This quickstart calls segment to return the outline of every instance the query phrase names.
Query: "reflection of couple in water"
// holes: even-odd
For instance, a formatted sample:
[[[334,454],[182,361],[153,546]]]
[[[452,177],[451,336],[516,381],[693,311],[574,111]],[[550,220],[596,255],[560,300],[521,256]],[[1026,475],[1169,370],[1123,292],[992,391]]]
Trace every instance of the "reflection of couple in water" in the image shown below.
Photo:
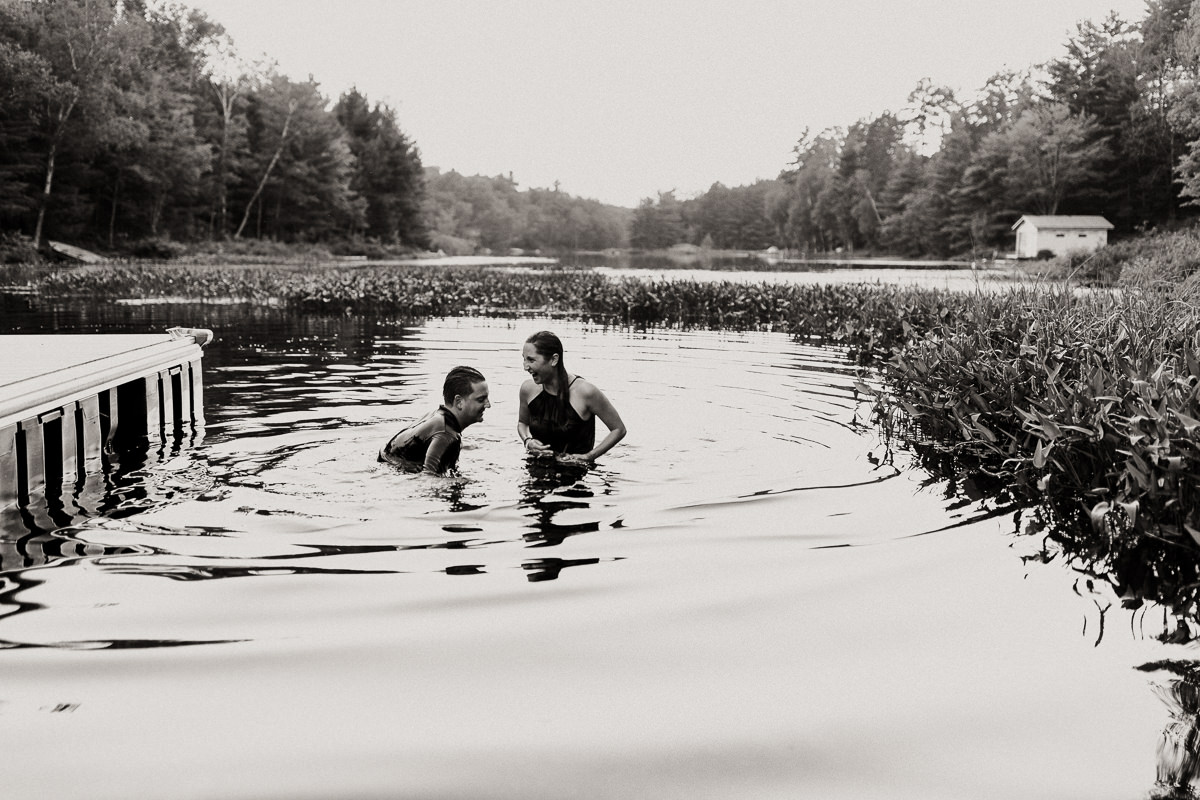
[[[620,415],[602,391],[581,376],[568,372],[563,362],[563,347],[559,337],[548,331],[541,331],[527,338],[522,351],[523,367],[530,377],[521,387],[517,430],[526,451],[533,458],[588,465],[615,446],[627,433]],[[487,383],[482,374],[470,367],[456,367],[447,375],[443,388],[443,405],[394,435],[379,451],[379,458],[410,470],[443,474],[456,466],[461,444],[462,430],[482,419],[484,411],[490,407]],[[598,416],[609,432],[597,446],[595,440],[595,421]]]

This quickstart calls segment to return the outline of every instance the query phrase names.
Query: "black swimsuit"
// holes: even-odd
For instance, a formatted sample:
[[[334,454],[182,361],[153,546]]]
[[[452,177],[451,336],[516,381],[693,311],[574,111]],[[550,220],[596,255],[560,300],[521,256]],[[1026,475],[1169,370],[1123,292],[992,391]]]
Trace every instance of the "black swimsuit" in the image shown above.
[[[387,461],[410,471],[424,470],[441,474],[456,467],[461,445],[461,430],[457,419],[451,411],[443,405],[395,435],[379,451],[379,461]]]
[[[593,449],[595,440],[595,415],[584,421],[568,402],[565,414],[560,405],[558,396],[549,394],[543,389],[529,403],[529,427],[531,435],[536,439],[550,446],[557,453],[584,454]]]

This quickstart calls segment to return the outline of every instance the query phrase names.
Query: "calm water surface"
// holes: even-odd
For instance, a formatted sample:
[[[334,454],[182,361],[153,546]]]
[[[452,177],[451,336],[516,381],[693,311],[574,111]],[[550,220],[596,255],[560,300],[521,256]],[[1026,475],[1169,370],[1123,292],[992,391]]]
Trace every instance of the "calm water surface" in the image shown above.
[[[608,257],[580,255],[565,259],[564,263],[579,265],[609,276],[664,280],[717,281],[736,283],[836,284],[859,283],[894,285],[959,291],[1002,290],[1011,287],[1015,282],[1032,280],[1014,262],[984,260],[973,266],[966,263],[953,268],[941,265],[918,268],[892,266],[891,262],[866,260],[852,264],[840,264],[828,261],[802,261],[750,256],[740,257],[669,256],[642,254],[634,256]]]
[[[612,329],[546,320],[445,319],[415,326],[358,318],[303,318],[263,309],[196,305],[4,312],[4,332],[147,332],[182,323],[217,331],[204,359],[208,424],[203,434],[148,455],[125,454],[114,487],[75,498],[57,511],[6,515],[0,587],[0,745],[6,760],[6,798],[1141,798],[1154,791],[1160,739],[1178,741],[1188,716],[1172,712],[1168,680],[1137,666],[1193,652],[1154,641],[1153,614],[1133,614],[1062,565],[1023,562],[1036,543],[1012,535],[1013,523],[951,497],[925,473],[888,466],[841,354],[774,335]],[[628,438],[589,471],[528,464],[515,432],[521,342],[545,326],[564,337],[568,366],[605,389],[627,422]],[[458,480],[405,475],[375,460],[375,451],[399,426],[435,407],[444,372],[458,363],[475,365],[488,376],[494,407],[466,433]]]

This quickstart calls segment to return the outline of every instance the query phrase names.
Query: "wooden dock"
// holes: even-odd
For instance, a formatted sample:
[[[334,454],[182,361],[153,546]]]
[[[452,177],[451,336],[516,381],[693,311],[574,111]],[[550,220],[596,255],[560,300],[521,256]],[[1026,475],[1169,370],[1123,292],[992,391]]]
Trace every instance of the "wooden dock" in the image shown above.
[[[175,328],[163,334],[0,335],[0,510],[16,504],[27,505],[40,496],[58,494],[104,470],[104,454],[118,441],[164,441],[183,428],[203,426],[202,348],[213,336],[208,330]]]

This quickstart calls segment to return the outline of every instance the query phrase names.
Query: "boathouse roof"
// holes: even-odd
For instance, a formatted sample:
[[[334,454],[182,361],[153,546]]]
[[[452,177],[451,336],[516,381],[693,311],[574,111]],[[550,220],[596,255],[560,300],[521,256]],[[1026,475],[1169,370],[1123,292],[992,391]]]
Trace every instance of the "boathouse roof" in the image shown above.
[[[1105,217],[1098,215],[1023,215],[1013,224],[1011,229],[1015,230],[1023,224],[1027,224],[1036,229],[1079,230],[1110,230],[1115,227]]]

